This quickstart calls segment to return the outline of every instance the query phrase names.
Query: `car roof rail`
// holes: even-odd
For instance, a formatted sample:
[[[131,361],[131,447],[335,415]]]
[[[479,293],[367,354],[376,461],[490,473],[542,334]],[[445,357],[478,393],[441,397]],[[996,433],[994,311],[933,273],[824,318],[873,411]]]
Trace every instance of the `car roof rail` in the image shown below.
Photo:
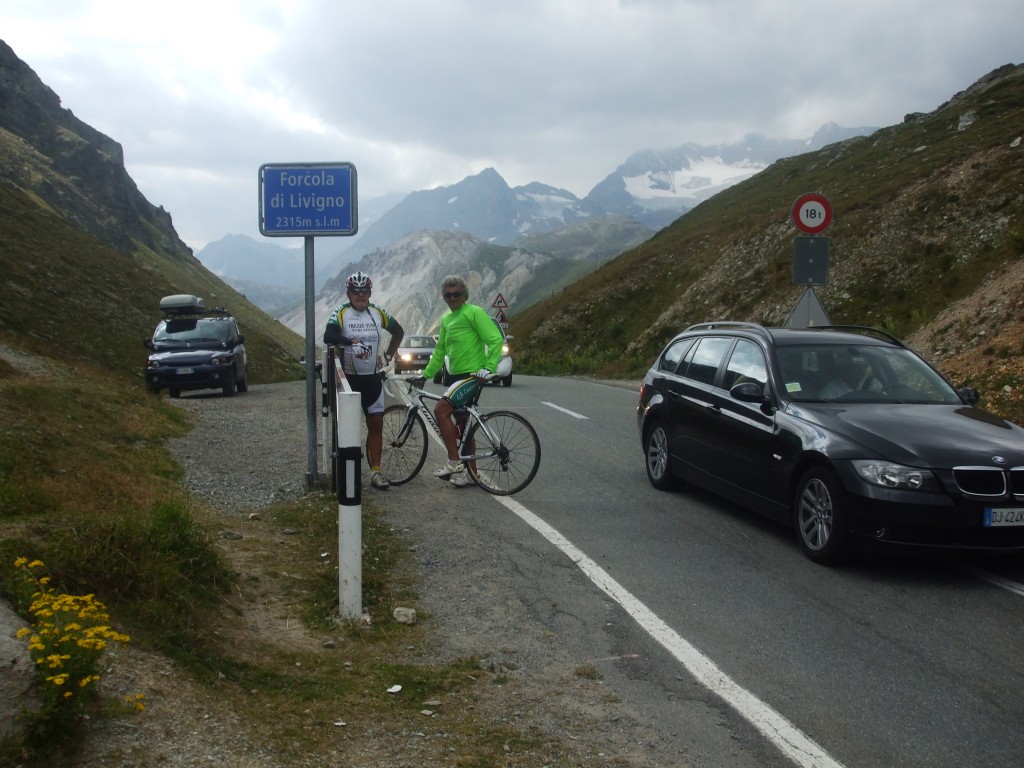
[[[888,341],[900,347],[906,347],[906,345],[898,338],[884,330],[868,326],[854,325],[821,325],[819,326],[810,326],[805,330],[816,331],[835,331],[855,333],[868,336],[874,336],[882,340]]]
[[[728,329],[731,330],[746,330],[757,333],[767,340],[771,341],[771,335],[768,329],[761,325],[756,323],[739,321],[714,321],[710,322],[700,323],[689,326],[684,332],[703,330]]]

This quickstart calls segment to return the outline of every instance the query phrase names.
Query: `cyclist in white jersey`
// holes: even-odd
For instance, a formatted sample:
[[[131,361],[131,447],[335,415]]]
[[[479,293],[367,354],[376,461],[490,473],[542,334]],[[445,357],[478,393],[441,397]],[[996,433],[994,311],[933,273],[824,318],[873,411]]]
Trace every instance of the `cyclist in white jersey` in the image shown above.
[[[371,469],[370,485],[383,490],[389,487],[388,479],[380,472],[384,402],[383,382],[379,373],[391,362],[404,336],[404,330],[395,318],[382,308],[370,302],[372,279],[360,270],[347,279],[347,302],[338,307],[328,319],[323,338],[325,344],[338,346],[341,352],[342,369],[353,390],[359,392],[367,426],[367,456]],[[381,331],[387,331],[391,337],[386,351],[380,355]]]

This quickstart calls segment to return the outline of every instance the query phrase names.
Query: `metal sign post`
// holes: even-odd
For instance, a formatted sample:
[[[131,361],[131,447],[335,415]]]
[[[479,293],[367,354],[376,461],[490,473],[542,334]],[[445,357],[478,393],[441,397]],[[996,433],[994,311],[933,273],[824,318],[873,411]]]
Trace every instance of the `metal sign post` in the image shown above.
[[[299,163],[295,164],[265,164],[259,169],[260,231],[267,236],[305,237],[305,308],[307,439],[307,489],[318,485],[316,458],[316,356],[314,242],[315,236],[351,236],[357,233],[356,169],[349,163]],[[344,618],[355,618],[361,615],[362,570],[361,565],[362,539],[361,533],[360,432],[362,421],[359,394],[351,390],[340,368],[332,364],[324,377],[336,376],[331,383],[336,389],[337,443],[335,462],[339,507],[338,535],[339,539],[339,613]],[[333,435],[324,434],[324,440],[333,439]]]
[[[259,169],[259,224],[261,235],[275,237],[305,237],[305,339],[307,438],[307,464],[306,487],[310,490],[319,484],[316,457],[316,390],[317,386],[316,359],[314,236],[353,236],[358,230],[357,212],[356,169],[350,162],[323,163],[263,164]]]

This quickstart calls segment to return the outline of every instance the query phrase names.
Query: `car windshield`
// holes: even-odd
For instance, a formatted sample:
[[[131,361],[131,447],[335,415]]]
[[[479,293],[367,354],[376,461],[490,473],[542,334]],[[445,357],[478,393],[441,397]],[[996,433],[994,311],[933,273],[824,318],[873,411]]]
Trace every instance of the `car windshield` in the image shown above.
[[[232,332],[231,323],[223,319],[173,319],[160,324],[155,332],[153,340],[156,343],[203,342],[220,342],[229,340]]]
[[[876,345],[781,345],[775,349],[784,395],[794,401],[805,402],[961,404],[959,396],[939,374],[910,350]]]
[[[435,342],[433,338],[429,336],[410,336],[403,339],[401,346],[402,348],[417,349],[426,349],[435,347]]]

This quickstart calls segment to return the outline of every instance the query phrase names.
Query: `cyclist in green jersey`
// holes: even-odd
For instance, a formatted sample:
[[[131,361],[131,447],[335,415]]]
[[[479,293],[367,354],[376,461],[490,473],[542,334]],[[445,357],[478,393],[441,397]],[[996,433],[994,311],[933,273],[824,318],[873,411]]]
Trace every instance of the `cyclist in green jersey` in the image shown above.
[[[458,430],[453,418],[454,411],[470,400],[482,385],[481,378],[495,373],[500,359],[503,339],[500,331],[489,315],[481,307],[468,303],[468,290],[463,277],[449,274],[442,282],[442,295],[450,311],[442,317],[438,341],[430,360],[423,372],[422,381],[430,378],[441,369],[447,356],[451,382],[434,411],[449,460],[432,474],[440,479],[449,478],[452,485],[461,486],[473,484],[458,457]]]

